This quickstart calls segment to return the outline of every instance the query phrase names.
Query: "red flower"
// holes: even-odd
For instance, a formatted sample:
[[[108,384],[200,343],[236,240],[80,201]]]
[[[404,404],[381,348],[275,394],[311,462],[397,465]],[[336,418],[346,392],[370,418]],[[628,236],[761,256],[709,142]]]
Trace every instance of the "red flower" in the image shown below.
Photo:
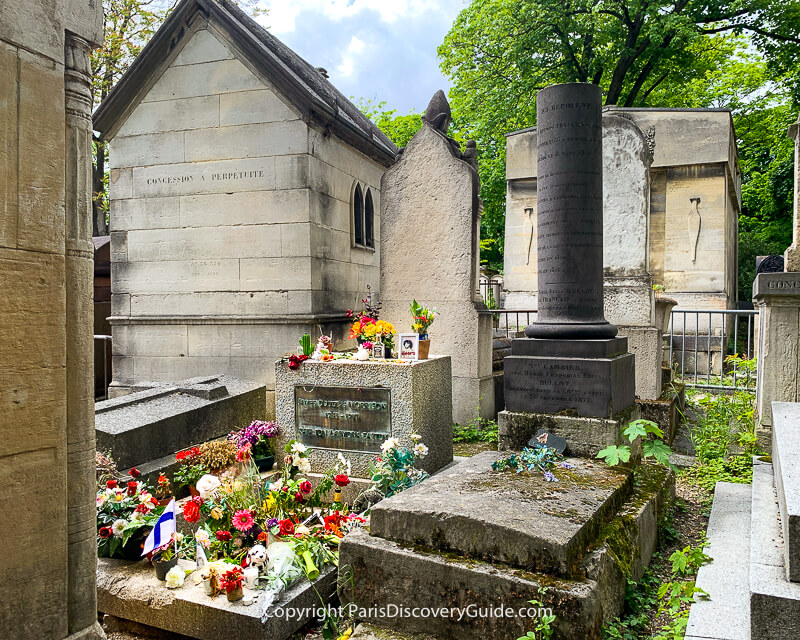
[[[158,479],[158,483],[161,484],[167,484],[169,481],[166,475],[162,474],[160,474]]]
[[[159,506],[159,500],[152,496],[150,502],[152,502],[154,508],[158,506]]]
[[[237,462],[247,462],[250,458],[250,450],[251,446],[249,442],[246,445],[238,449],[237,448],[236,457]]]
[[[297,492],[294,497],[295,501],[299,503],[301,503],[304,501],[304,497],[302,493],[301,492]]]
[[[309,356],[303,355],[290,355],[289,360],[288,367],[293,370],[298,369],[301,363],[309,359]]]
[[[248,531],[254,526],[254,519],[250,510],[246,509],[242,510],[236,511],[232,519],[232,523],[235,528],[242,532]]]
[[[135,496],[138,490],[138,483],[135,481],[129,481],[127,484],[127,492],[128,496]]]
[[[129,474],[130,476],[134,478],[138,478],[141,474],[141,472],[135,467],[134,467],[130,469]]]
[[[312,491],[312,486],[310,482],[308,481],[304,481],[299,484],[299,488],[302,493],[304,494],[308,494]]]
[[[184,506],[183,511],[183,515],[186,521],[190,523],[198,522],[200,516],[200,512],[199,507],[194,501],[188,501]]]
[[[117,488],[118,484],[117,480],[111,479],[113,480],[108,480],[106,484],[106,487],[110,489]]]
[[[192,496],[191,501],[195,503],[198,507],[203,505],[204,503],[204,498],[198,495],[199,496]]]
[[[112,530],[111,527],[106,526],[99,529],[99,536],[104,539],[110,538],[112,534]]]
[[[281,491],[286,492],[288,492],[288,486],[283,486],[285,487],[282,487]]]
[[[267,540],[268,538],[268,534],[264,531],[262,531],[258,534],[257,539],[259,542],[263,542]]]
[[[334,477],[334,481],[336,485],[340,487],[344,487],[350,484],[350,478],[345,474],[339,474]]]
[[[228,531],[223,531],[221,530],[216,532],[216,534],[217,540],[222,541],[230,541],[232,538],[232,534]]]
[[[149,509],[144,503],[140,504],[136,507],[135,511],[140,513],[147,514],[149,511]]]
[[[294,524],[289,518],[279,521],[279,534],[282,536],[288,536],[293,535],[295,531]]]

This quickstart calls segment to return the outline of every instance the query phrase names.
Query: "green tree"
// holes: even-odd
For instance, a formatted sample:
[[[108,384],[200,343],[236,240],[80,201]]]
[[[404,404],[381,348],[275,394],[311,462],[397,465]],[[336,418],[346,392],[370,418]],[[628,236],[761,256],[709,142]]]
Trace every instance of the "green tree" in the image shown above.
[[[376,102],[370,99],[357,98],[351,97],[354,102],[361,112],[373,121],[380,130],[385,134],[399,147],[405,147],[413,136],[417,133],[422,126],[422,115],[414,111],[405,115],[397,115],[397,110],[388,110],[386,101]]]
[[[478,140],[484,204],[482,237],[495,243],[494,262],[502,255],[504,216],[505,133],[535,124],[535,94],[541,87],[560,82],[592,82],[602,86],[605,103],[626,106],[721,106],[737,108],[736,97],[726,90],[726,82],[738,77],[749,83],[768,75],[774,81],[787,83],[800,58],[800,0],[752,0],[745,2],[682,0],[639,0],[631,3],[618,0],[474,0],[459,16],[439,49],[443,71],[451,77],[454,85],[450,93],[456,125],[462,127],[463,136]],[[751,50],[759,55],[759,68],[752,69]]]

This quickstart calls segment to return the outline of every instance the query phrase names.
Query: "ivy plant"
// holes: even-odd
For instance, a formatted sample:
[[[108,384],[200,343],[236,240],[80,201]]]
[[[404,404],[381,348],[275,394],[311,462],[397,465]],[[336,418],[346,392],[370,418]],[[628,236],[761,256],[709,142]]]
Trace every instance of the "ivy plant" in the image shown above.
[[[637,440],[641,440],[643,455],[643,459],[653,459],[657,462],[674,470],[676,469],[669,461],[669,457],[672,453],[670,447],[663,442],[663,432],[656,423],[649,420],[640,419],[631,422],[622,429],[622,435],[629,441],[631,445],[611,445],[603,449],[597,454],[597,458],[602,459],[610,466],[616,466],[630,461],[632,449],[631,447]]]

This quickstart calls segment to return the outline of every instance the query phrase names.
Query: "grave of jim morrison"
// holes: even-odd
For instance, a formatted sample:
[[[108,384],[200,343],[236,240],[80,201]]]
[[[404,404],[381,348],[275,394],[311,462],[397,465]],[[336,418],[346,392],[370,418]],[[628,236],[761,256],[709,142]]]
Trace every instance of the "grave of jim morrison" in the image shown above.
[[[372,509],[370,530],[351,533],[340,544],[340,567],[353,571],[341,597],[367,612],[366,621],[398,631],[477,640],[520,637],[533,628],[522,616],[389,617],[390,605],[408,607],[492,607],[500,603],[514,611],[535,598],[552,609],[554,637],[579,640],[600,637],[602,625],[622,612],[626,579],[640,579],[655,549],[659,519],[670,499],[673,477],[664,467],[644,466],[635,473],[648,475],[645,482],[634,482],[632,469],[608,466],[593,459],[599,449],[614,441],[621,420],[631,413],[634,402],[634,364],[624,338],[616,338],[616,328],[603,318],[602,279],[602,176],[600,129],[600,89],[592,85],[575,84],[549,87],[538,95],[540,188],[539,264],[541,281],[540,322],[527,328],[527,338],[514,341],[514,354],[506,359],[506,411],[501,414],[501,444],[518,452],[542,430],[567,448],[568,462],[547,474],[494,469],[493,462],[510,460],[501,452],[487,451],[457,463],[424,482],[378,503]]]

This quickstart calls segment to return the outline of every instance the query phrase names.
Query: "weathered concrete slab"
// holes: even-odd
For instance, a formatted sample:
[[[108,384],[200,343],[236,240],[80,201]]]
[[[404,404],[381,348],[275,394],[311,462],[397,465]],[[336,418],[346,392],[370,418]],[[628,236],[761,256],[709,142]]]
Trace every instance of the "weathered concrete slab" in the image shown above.
[[[243,428],[253,420],[265,418],[266,409],[266,390],[264,385],[227,376],[210,376],[157,386],[120,397],[96,403],[95,427],[97,450],[110,450],[119,468],[124,469],[163,457],[190,446],[223,436],[236,428]]]
[[[774,487],[773,466],[769,464],[755,463],[753,475],[752,540],[750,555],[750,637],[754,640],[796,640],[800,635],[800,584],[789,582],[786,577],[777,493]]]
[[[631,474],[602,465],[572,459],[575,469],[557,469],[558,482],[548,482],[539,474],[521,474],[491,471],[491,464],[504,454],[490,451],[476,455],[423,483],[379,503],[371,512],[371,534],[400,543],[414,544],[481,560],[503,562],[532,571],[554,572],[563,576],[573,576],[590,545],[602,527],[630,494],[632,487]]]
[[[435,637],[428,634],[404,633],[397,632],[381,627],[366,623],[362,623],[357,626],[349,640],[437,640]]]
[[[750,640],[749,593],[750,525],[752,491],[750,485],[719,482],[716,486],[711,516],[707,532],[708,538],[707,554],[713,558],[712,562],[700,568],[695,585],[707,592],[711,599],[698,599],[692,606],[686,631],[687,637],[710,638],[717,640]]]
[[[772,434],[772,458],[775,482],[779,503],[784,546],[785,566],[788,580],[800,583],[800,403],[774,402],[772,406],[773,425]]]
[[[138,562],[101,558],[98,562],[97,579],[98,611],[104,613],[200,640],[228,640],[233,637],[269,640],[286,640],[311,619],[310,611],[326,603],[336,591],[337,567],[327,567],[313,585],[304,579],[297,582],[281,595],[271,607],[265,607],[263,594],[251,606],[245,606],[242,601],[231,603],[223,596],[211,598],[188,576],[182,588],[169,590],[156,578],[154,569],[145,561]],[[260,593],[245,589],[246,595]],[[191,568],[194,563],[184,563],[185,568]]]
[[[342,599],[358,607],[360,620],[391,629],[400,638],[411,637],[402,634],[426,633],[438,638],[457,638],[461,640],[485,640],[489,638],[516,638],[533,629],[535,622],[528,614],[528,600],[540,597],[556,616],[554,637],[571,640],[599,640],[602,626],[622,612],[627,574],[639,580],[655,549],[659,520],[673,493],[673,475],[663,468],[650,467],[617,517],[600,532],[592,551],[581,560],[581,580],[570,580],[521,570],[502,563],[467,559],[452,553],[438,553],[420,546],[396,543],[359,531],[347,536],[340,546],[340,573],[348,577]],[[430,608],[424,616],[402,615],[402,611],[392,610],[389,606]],[[511,612],[497,613],[498,605],[510,608]],[[524,616],[519,607],[527,609]]]

